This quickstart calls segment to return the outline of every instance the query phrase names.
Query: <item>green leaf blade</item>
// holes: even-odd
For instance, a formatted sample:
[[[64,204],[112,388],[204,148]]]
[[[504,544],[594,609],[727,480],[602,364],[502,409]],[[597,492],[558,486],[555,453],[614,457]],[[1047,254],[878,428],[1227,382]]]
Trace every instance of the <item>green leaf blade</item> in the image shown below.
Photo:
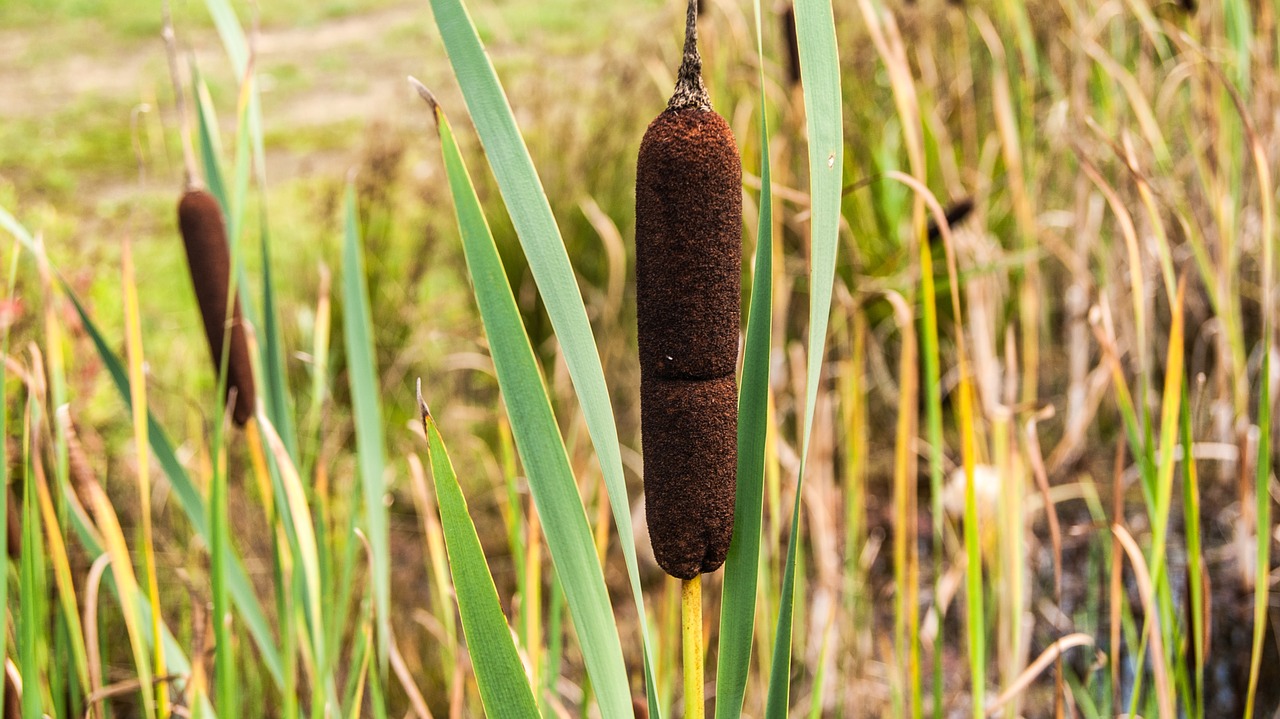
[[[436,423],[422,404],[423,425],[428,441],[428,452],[447,551],[463,628],[486,716],[496,719],[523,719],[540,715],[504,614],[475,526],[471,519],[466,501]]]
[[[561,580],[580,643],[585,664],[603,716],[628,716],[633,712],[617,626],[585,512],[546,389],[495,244],[472,183],[447,120],[437,107],[436,113],[446,171],[459,224],[465,256],[518,451],[529,479],[530,488],[557,574]]]
[[[800,467],[783,581],[765,717],[783,719],[787,714],[789,702],[791,645],[797,547],[799,532],[801,488],[810,441],[823,360],[833,290],[842,194],[843,148],[840,73],[832,6],[830,0],[795,0],[797,34],[809,144],[810,195],[812,199],[809,333],[804,426]]]
[[[750,668],[759,574],[765,452],[767,436],[770,344],[772,329],[772,201],[768,127],[763,68],[761,63],[760,120],[761,188],[758,232],[739,401],[737,486],[733,537],[726,560],[720,622],[719,649],[717,664],[716,719],[733,719],[741,714]],[[763,57],[760,1],[754,3],[758,56]]]
[[[501,84],[461,0],[431,0],[433,12],[455,74],[545,306],[570,374],[601,469],[638,616],[646,617],[630,516],[630,510],[615,419],[600,359],[573,269],[553,214]],[[661,719],[652,669],[651,644],[647,622],[639,622],[649,709],[652,719]]]
[[[356,428],[357,454],[372,556],[379,659],[378,667],[386,667],[389,648],[389,593],[390,585],[388,515],[384,497],[385,450],[372,333],[373,321],[369,302],[356,208],[354,186],[349,184],[345,196],[344,289],[344,325],[350,384]]]

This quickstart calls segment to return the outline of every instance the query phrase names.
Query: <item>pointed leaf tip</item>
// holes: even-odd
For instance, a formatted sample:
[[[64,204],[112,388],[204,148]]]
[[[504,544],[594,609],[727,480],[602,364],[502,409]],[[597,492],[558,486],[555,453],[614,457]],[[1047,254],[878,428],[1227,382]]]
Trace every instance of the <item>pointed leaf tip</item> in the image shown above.
[[[425,425],[425,423],[431,416],[429,408],[423,397],[422,390],[422,384],[420,376],[416,381],[416,394],[420,416]]]
[[[434,95],[423,83],[413,76],[408,76],[407,79],[409,83],[415,90],[421,98],[429,104],[434,114],[438,115],[440,112],[440,107],[438,102]]]

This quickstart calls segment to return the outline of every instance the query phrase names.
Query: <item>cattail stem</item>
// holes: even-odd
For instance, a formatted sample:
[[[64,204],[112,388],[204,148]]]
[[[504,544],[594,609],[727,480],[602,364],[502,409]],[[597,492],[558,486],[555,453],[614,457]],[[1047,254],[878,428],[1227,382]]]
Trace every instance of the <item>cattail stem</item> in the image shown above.
[[[179,115],[181,145],[184,163],[184,187],[188,190],[200,187],[199,174],[190,132],[190,124],[186,109],[185,94],[178,66],[176,42],[171,19],[169,3],[166,1],[163,6],[163,23],[162,34],[165,44],[171,81],[174,87],[175,104]]]
[[[690,579],[682,580],[682,620],[684,699],[685,719],[704,719],[703,642],[701,573]]]
[[[689,0],[686,21],[686,33],[682,61],[679,68],[675,88],[667,107],[669,111],[694,108],[705,111],[712,111],[708,94],[701,76],[702,62],[697,45],[697,30],[698,0]]]

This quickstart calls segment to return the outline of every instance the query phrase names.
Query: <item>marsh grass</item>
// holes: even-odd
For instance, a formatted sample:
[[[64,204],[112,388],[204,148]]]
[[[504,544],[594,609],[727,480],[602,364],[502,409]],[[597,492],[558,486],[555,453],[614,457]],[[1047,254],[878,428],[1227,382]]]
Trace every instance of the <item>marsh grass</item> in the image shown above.
[[[1189,14],[1170,4],[1071,2],[901,5],[869,0],[844,8],[810,0],[796,5],[802,87],[792,87],[775,7],[711,2],[701,29],[711,98],[738,138],[744,166],[745,345],[742,372],[738,528],[724,575],[705,580],[707,669],[717,717],[746,716],[1268,716],[1280,702],[1272,672],[1272,362],[1274,323],[1276,4],[1226,0]],[[429,133],[430,116],[368,147],[358,176],[266,182],[273,160],[249,38],[229,3],[209,0],[207,15],[176,20],[219,32],[230,62],[194,66],[204,178],[225,212],[262,400],[248,430],[227,423],[187,289],[170,280],[179,258],[170,197],[103,220],[114,241],[91,252],[99,277],[88,282],[67,240],[85,235],[71,174],[107,144],[118,157],[129,130],[70,111],[59,121],[87,128],[78,140],[9,150],[0,223],[15,240],[5,296],[23,308],[5,320],[0,412],[6,493],[0,541],[21,537],[19,553],[0,552],[7,629],[0,644],[26,716],[271,714],[285,717],[496,714],[502,686],[524,694],[543,716],[629,714],[632,699],[647,700],[651,716],[681,715],[679,586],[656,578],[630,525],[639,479],[630,252],[631,163],[645,120],[660,108],[680,42],[675,2],[616,27],[642,35],[565,96],[511,53],[538,38],[515,6],[432,3],[480,30],[453,24],[444,38],[461,90],[440,64],[422,73],[460,132]],[[541,33],[572,33],[576,4],[553,9]],[[305,127],[288,140],[342,150],[342,141]],[[973,216],[948,228],[944,205],[972,196]],[[147,148],[164,148],[165,127],[142,115]],[[434,414],[419,417],[410,380],[419,375]],[[476,81],[486,46],[498,70]],[[475,102],[506,101],[501,113],[477,113]]]

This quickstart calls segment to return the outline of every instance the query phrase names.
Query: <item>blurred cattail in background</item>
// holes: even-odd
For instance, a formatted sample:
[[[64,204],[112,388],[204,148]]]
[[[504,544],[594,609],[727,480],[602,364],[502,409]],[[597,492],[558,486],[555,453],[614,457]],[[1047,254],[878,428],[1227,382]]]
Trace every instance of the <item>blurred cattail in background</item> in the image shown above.
[[[945,208],[944,215],[948,227],[953,227],[967,218],[975,208],[972,198],[964,198],[953,203]],[[927,237],[931,244],[941,238],[941,229],[933,218],[929,218],[927,229]]]
[[[232,417],[237,426],[244,426],[253,415],[256,398],[253,373],[239,300],[235,299],[231,313],[227,313],[231,266],[230,249],[222,210],[214,196],[200,186],[177,62],[174,36],[166,3],[163,32],[180,120],[185,177],[185,189],[178,206],[179,227],[187,257],[189,270],[211,352],[215,376],[219,373],[229,329],[230,343],[227,354],[226,402],[234,401]]]
[[[651,123],[643,139],[638,157],[636,199],[636,264],[638,335],[641,371],[641,422],[647,521],[655,557],[663,570],[685,580],[716,569],[724,562],[732,534],[736,475],[737,391],[735,373],[738,348],[741,257],[741,164],[734,136],[726,121],[712,110],[701,76],[701,60],[697,49],[696,0],[691,0],[687,15],[684,53],[675,90],[665,111]]]
[[[790,84],[794,86],[800,84],[801,74],[794,4],[788,1],[780,12],[781,28],[786,51],[787,69],[787,77]]]
[[[234,392],[232,417],[236,424],[242,426],[254,415],[255,387],[245,331],[238,298],[234,302],[230,315],[227,314],[231,261],[224,220],[218,203],[210,193],[202,189],[189,189],[183,195],[178,206],[179,224],[188,260],[188,265],[202,317],[216,372],[223,356],[224,342],[228,341],[226,397],[229,402]]]

